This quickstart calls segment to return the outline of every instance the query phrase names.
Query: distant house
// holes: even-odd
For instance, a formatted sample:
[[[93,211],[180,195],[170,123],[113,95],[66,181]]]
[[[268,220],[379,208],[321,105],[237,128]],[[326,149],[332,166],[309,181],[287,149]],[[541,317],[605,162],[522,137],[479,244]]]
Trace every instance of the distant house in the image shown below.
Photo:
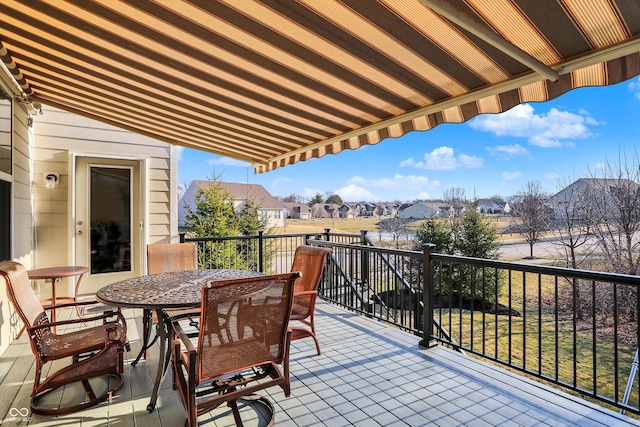
[[[234,199],[234,208],[238,213],[241,208],[248,200],[252,200],[255,205],[259,206],[259,212],[262,217],[268,218],[268,227],[284,227],[286,219],[285,208],[279,201],[260,185],[254,184],[223,182],[218,182],[223,188],[231,194]],[[208,181],[197,180],[192,182],[180,200],[178,206],[178,222],[179,226],[185,226],[188,209],[195,210],[195,201],[194,197],[196,192],[199,188],[206,189],[212,184]]]
[[[498,202],[488,199],[478,199],[476,202],[476,211],[480,213],[485,213],[502,214],[509,213],[504,210],[506,209],[508,211],[508,202]]]
[[[288,210],[288,217],[295,219],[311,219],[311,211],[310,207],[306,204],[294,202],[282,202]]]
[[[571,215],[573,219],[579,219],[585,215],[585,208],[588,208],[584,199],[586,197],[589,201],[596,200],[600,203],[605,203],[604,209],[609,212],[613,211],[613,205],[618,199],[614,194],[621,189],[630,190],[640,192],[640,185],[630,180],[624,179],[584,178],[580,178],[549,198],[549,204],[551,209],[553,209],[555,218],[561,218]]]
[[[311,217],[316,219],[325,218],[339,218],[339,205],[335,204],[329,204],[317,203],[311,206]]]
[[[342,204],[338,209],[339,217],[342,218],[346,218],[350,219],[355,217],[355,213],[351,206],[347,204]]]
[[[438,216],[438,210],[432,206],[429,202],[417,202],[412,205],[398,211],[398,218],[419,219],[430,218],[434,216]]]

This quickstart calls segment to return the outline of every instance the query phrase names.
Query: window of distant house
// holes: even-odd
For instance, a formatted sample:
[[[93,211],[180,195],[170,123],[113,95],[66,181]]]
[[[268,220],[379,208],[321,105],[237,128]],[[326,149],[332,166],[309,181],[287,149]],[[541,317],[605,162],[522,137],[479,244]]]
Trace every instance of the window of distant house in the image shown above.
[[[11,255],[11,199],[12,177],[12,159],[11,116],[11,100],[0,88],[0,261],[10,259]]]
[[[274,218],[276,219],[280,219],[281,217],[281,211],[275,211],[274,214]]]

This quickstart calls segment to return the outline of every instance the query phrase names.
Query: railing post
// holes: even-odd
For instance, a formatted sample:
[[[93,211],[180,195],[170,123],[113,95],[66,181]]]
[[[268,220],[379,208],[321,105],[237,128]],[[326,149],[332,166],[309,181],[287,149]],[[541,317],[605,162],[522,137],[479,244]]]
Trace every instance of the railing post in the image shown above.
[[[330,241],[330,230],[332,229],[328,228],[325,228],[325,241]]]
[[[185,243],[185,233],[183,232],[184,233],[179,233],[179,242],[181,243]]]
[[[360,232],[361,236],[361,240],[360,244],[365,245],[367,244],[367,240],[366,235],[367,237],[367,230],[361,230]]]
[[[263,235],[263,230],[259,230],[258,233],[258,271],[260,272],[264,272],[264,266],[263,247],[263,242],[264,244]]]
[[[432,338],[433,332],[433,316],[434,270],[434,266],[430,256],[431,252],[435,247],[435,245],[427,243],[422,245],[423,251],[423,281],[424,285],[423,294],[423,338],[419,343],[419,345],[429,348],[437,345],[437,341]]]

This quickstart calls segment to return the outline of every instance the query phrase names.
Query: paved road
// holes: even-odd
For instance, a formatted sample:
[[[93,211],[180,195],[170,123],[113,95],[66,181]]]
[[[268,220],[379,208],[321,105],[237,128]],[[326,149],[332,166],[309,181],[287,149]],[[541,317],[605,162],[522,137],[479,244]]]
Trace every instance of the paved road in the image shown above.
[[[551,259],[559,259],[564,260],[564,248],[554,240],[549,240],[547,241],[540,241],[535,244],[533,248],[533,256],[539,258],[545,258],[541,261],[547,262]],[[513,261],[523,260],[530,256],[530,247],[528,243],[516,242],[518,243],[510,243],[507,238],[505,243],[501,246],[501,259]],[[580,252],[586,251],[586,246],[579,249]]]

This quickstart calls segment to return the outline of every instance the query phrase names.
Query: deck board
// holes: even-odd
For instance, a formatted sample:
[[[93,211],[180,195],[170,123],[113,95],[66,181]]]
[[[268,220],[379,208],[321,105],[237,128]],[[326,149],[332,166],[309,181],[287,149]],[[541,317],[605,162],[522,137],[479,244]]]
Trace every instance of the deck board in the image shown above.
[[[317,306],[316,321],[323,355],[316,355],[312,339],[293,341],[291,355],[292,395],[286,399],[279,388],[273,388],[265,393],[275,404],[277,426],[421,426],[425,425],[442,426],[460,425],[477,426],[511,425],[540,426],[640,426],[638,421],[497,367],[441,347],[426,349],[418,346],[419,338],[321,301]],[[26,337],[14,341],[0,359],[0,415],[4,416],[2,425],[74,426],[171,427],[184,424],[184,412],[172,387],[169,374],[163,381],[156,410],[149,414],[146,409],[158,360],[157,344],[136,367],[129,366],[140,349],[141,311],[125,310],[132,349],[126,355],[124,384],[111,403],[104,403],[80,412],[57,418],[30,414],[28,420],[9,415],[10,409],[27,407],[33,379],[34,362]],[[223,406],[200,418],[201,426],[224,427],[234,425],[232,417]]]

